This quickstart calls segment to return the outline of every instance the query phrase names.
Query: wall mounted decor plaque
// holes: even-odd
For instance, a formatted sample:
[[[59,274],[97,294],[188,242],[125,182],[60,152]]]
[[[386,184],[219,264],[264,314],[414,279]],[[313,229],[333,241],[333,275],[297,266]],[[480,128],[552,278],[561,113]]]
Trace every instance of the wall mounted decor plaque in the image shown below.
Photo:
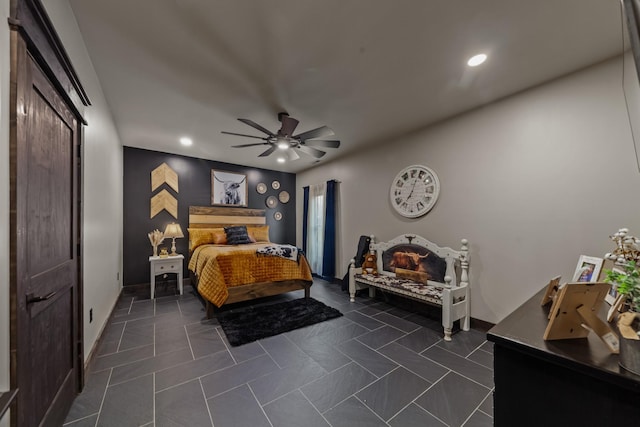
[[[278,199],[274,196],[269,196],[266,200],[266,206],[270,208],[275,208],[278,204]]]
[[[281,192],[280,192],[278,197],[281,203],[286,203],[290,200],[290,196],[288,192],[287,191],[283,191]]]

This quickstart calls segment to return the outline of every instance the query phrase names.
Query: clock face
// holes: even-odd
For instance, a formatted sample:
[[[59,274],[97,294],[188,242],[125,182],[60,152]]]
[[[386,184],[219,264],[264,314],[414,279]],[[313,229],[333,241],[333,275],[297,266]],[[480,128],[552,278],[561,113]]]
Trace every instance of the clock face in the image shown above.
[[[396,175],[391,185],[390,194],[390,200],[393,207],[400,215],[410,218],[416,218],[425,214],[431,210],[435,204],[439,194],[440,186],[438,178],[434,171],[427,167],[418,165],[414,165],[405,168]]]

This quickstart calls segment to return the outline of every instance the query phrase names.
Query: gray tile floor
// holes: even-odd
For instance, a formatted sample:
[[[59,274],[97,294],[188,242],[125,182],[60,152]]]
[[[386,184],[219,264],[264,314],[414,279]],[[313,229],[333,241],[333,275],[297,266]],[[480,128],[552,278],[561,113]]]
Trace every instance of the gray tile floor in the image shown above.
[[[187,426],[244,427],[387,426],[400,427],[423,426],[492,426],[493,361],[492,344],[485,341],[485,332],[473,330],[455,334],[452,342],[443,342],[440,322],[364,296],[351,303],[339,287],[316,279],[311,293],[313,297],[341,311],[342,317],[238,347],[231,347],[216,320],[204,320],[202,303],[185,288],[184,296],[159,297],[154,301],[121,296],[87,373],[85,390],[76,398],[64,426]],[[262,301],[266,303],[302,297],[300,291]]]

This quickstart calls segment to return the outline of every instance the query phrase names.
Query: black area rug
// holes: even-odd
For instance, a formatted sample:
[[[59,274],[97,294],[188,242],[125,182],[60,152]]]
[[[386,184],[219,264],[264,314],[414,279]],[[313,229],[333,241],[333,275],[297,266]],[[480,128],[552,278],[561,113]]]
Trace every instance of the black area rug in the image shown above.
[[[237,346],[282,333],[342,316],[341,312],[322,303],[312,298],[307,299],[303,298],[269,305],[255,306],[250,306],[218,313],[217,318],[229,341],[232,346]]]

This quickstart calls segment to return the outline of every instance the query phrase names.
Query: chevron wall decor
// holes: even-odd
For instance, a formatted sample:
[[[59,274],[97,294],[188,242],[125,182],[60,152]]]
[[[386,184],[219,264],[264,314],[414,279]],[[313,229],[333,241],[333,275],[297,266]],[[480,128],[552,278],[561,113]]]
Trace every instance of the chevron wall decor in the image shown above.
[[[154,191],[164,183],[166,183],[177,193],[179,192],[178,181],[178,176],[176,172],[170,167],[166,163],[162,163],[161,165],[154,169],[151,173],[151,191]]]
[[[150,203],[150,218],[152,218],[163,210],[165,210],[175,218],[178,219],[178,203],[177,199],[170,194],[166,189],[164,189],[151,198]]]

